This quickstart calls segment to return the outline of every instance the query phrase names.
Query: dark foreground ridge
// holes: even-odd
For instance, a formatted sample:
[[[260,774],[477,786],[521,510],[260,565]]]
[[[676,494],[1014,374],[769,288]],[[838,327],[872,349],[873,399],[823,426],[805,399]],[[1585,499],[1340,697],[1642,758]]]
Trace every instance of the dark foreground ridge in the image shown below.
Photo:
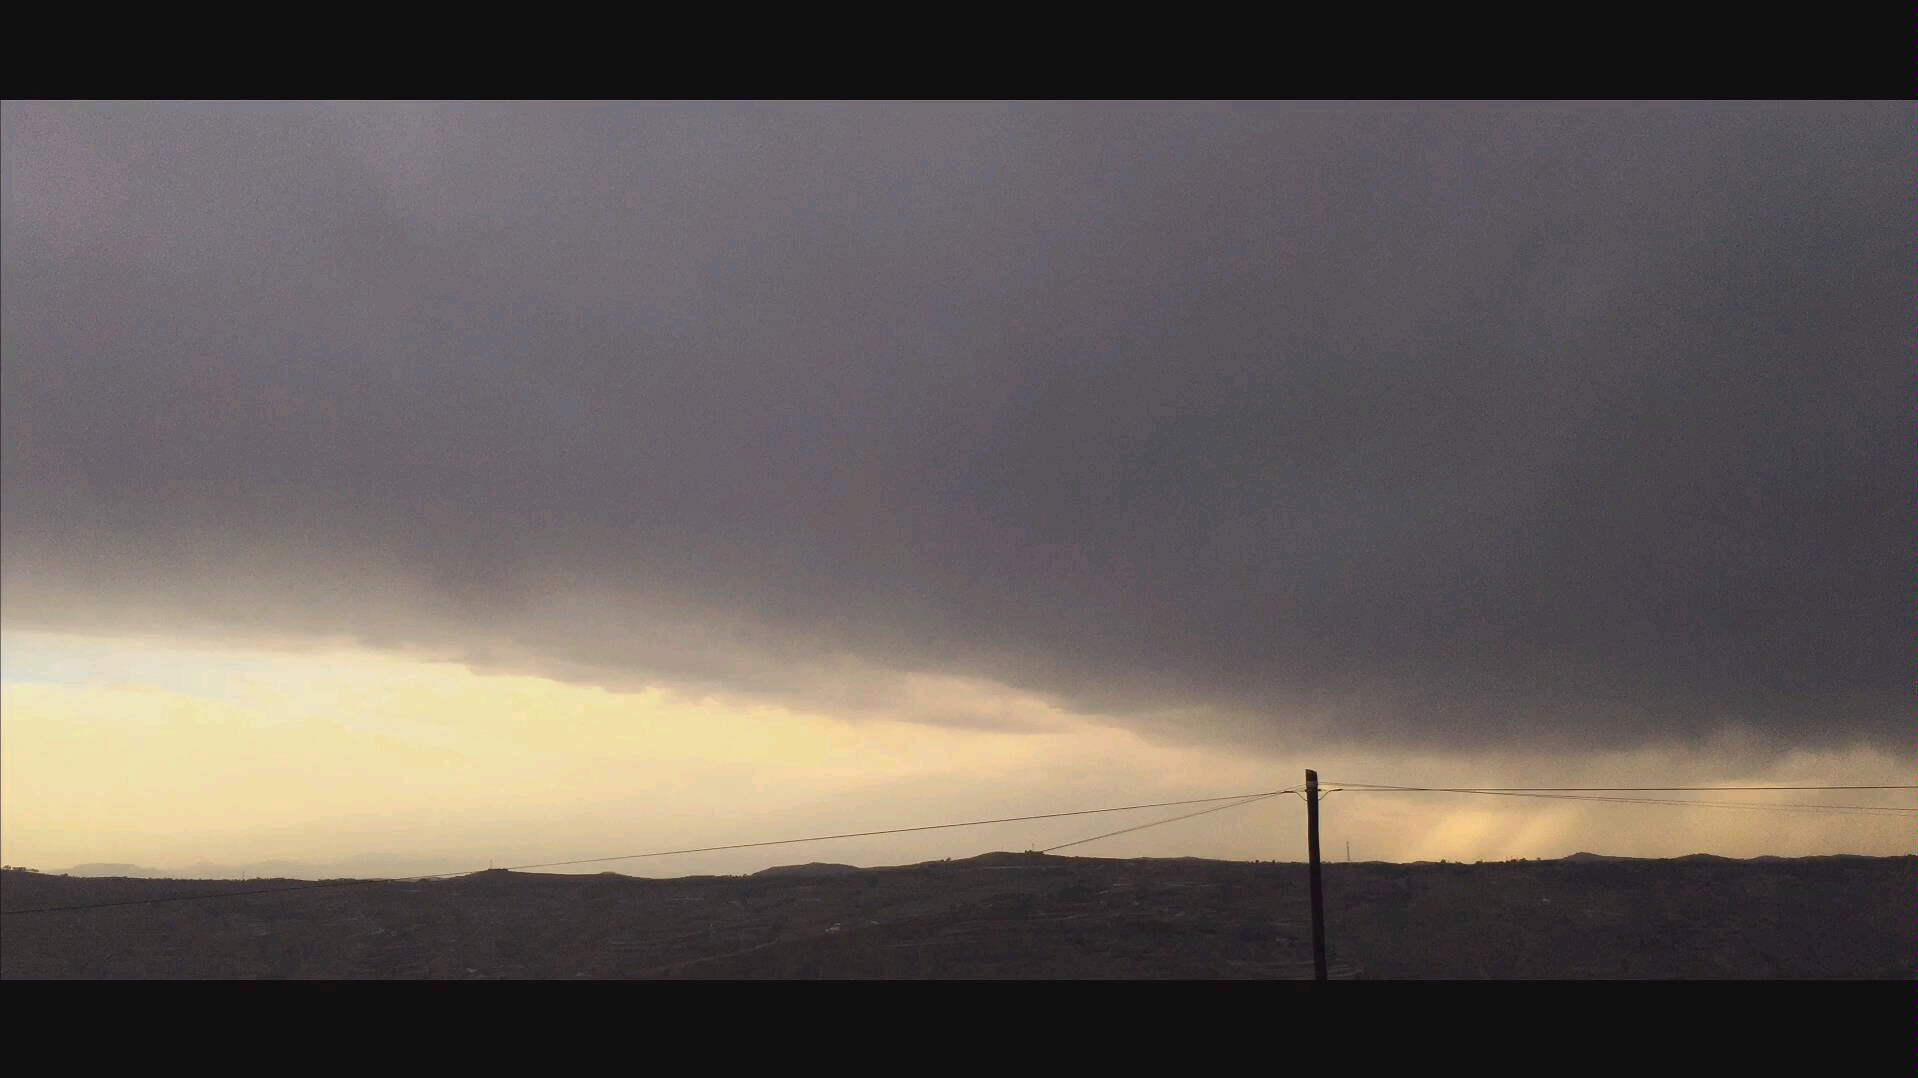
[[[1304,865],[1173,859],[1123,860],[999,853],[963,860],[879,869],[816,862],[736,876],[669,879],[492,871],[453,879],[303,888],[255,894],[272,881],[87,878],[8,870],[0,881],[0,978],[539,978],[1310,978],[1311,945]],[[1909,916],[1918,857],[1855,857],[1643,860],[1576,854],[1563,860],[1433,864],[1327,863],[1327,952],[1340,978],[1849,978],[1909,980],[1918,964],[1918,920]],[[128,905],[22,916],[12,911],[131,901]]]

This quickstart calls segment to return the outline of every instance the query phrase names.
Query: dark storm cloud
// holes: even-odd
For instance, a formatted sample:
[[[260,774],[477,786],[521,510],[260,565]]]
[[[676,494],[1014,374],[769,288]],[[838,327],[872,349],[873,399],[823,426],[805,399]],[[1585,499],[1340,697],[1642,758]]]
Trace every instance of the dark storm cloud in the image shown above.
[[[11,624],[207,623],[252,631],[345,632],[614,684],[659,676],[884,710],[887,670],[984,675],[1105,713],[1210,708],[1288,735],[1450,746],[1630,744],[1744,724],[1788,742],[1900,741],[1909,728],[1913,110],[1908,104],[1453,106],[52,106],[7,105],[4,243],[4,548]]]

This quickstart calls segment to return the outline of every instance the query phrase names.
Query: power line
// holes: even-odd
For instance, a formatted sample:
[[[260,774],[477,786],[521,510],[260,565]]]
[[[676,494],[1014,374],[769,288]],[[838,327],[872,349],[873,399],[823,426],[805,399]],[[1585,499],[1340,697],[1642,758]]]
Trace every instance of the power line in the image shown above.
[[[1441,788],[1345,782],[1330,779],[1321,781],[1347,787],[1397,791],[1497,793],[1513,793],[1632,792],[1761,792],[1786,791],[1889,790],[1916,790],[1918,784],[1886,785],[1807,785],[1785,786],[1656,786],[1610,787],[1567,787]]]
[[[1892,785],[1597,787],[1428,787],[1339,782],[1335,789],[1367,793],[1409,792],[1470,794],[1689,807],[1714,807],[1872,815],[1918,815],[1918,809],[1890,806],[1712,801],[1708,800],[1602,796],[1597,794],[1667,792],[1750,792],[1918,789],[1918,784]],[[844,833],[509,866],[501,871],[520,871],[699,853],[720,852],[845,839],[881,836],[1201,804],[1214,807],[1050,847],[1046,853],[1236,807],[1299,790],[1294,788],[1247,794]],[[333,890],[366,885],[433,881],[477,874],[478,870],[413,876],[306,883],[283,887],[255,888],[17,910],[0,910],[0,916],[61,912],[260,895]]]
[[[1511,796],[1633,804],[1693,807],[1737,808],[1759,810],[1798,811],[1861,815],[1918,815],[1918,808],[1906,808],[1893,806],[1845,805],[1721,801],[1717,800],[1609,797],[1586,795],[1513,793],[1502,796]],[[1354,791],[1359,792],[1386,792],[1382,791]]]
[[[1454,788],[1412,787],[1341,783],[1338,788],[1363,793],[1417,792],[1428,793],[1452,793],[1618,803],[1698,807],[1716,807],[1764,810],[1803,811],[1866,815],[1918,815],[1918,809],[1903,806],[1727,801],[1692,799],[1599,796],[1590,794],[1546,792],[1554,788]],[[1701,791],[1728,791],[1744,789],[1782,790],[1794,787],[1692,787],[1688,788],[1643,788],[1650,790],[1694,789]],[[1823,787],[1819,789],[1906,789],[1915,787]]]
[[[715,852],[838,839],[866,837],[1068,817],[1227,801],[1248,801],[1289,791],[1269,791],[1264,793],[1136,805],[934,825],[927,825],[802,838],[673,850],[517,866],[507,870],[525,870],[695,853]]]
[[[1205,809],[1194,812],[1065,843],[1044,849],[1040,853],[1050,853],[1054,851],[1167,824],[1215,812],[1223,811],[1282,794],[1296,792],[1296,790],[1282,790],[1250,797],[1228,804]]]
[[[512,866],[499,871],[516,871],[696,853],[715,852],[979,826],[1231,801],[1243,803],[1288,791],[1270,791],[1261,793],[1122,806],[898,828],[747,843],[657,851],[615,856]],[[358,886],[448,879],[477,874],[480,870],[393,878],[338,881],[236,891],[212,892],[16,910],[0,910],[0,916],[72,911],[256,895],[333,890]]]

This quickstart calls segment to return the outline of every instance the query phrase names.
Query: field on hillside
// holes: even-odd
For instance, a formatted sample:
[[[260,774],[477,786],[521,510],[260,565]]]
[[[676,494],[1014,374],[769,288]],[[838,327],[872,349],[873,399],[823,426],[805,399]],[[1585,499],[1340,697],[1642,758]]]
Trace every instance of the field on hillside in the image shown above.
[[[655,880],[614,875],[545,875],[493,872],[441,881],[304,885],[296,881],[189,881],[77,878],[7,870],[0,884],[0,978],[280,978],[312,979],[473,978],[1310,978],[1310,907],[1304,865],[1180,860],[1113,860],[1000,853],[975,859],[876,869],[808,865],[747,876]],[[1911,916],[1918,857],[1890,858],[1580,860],[1461,864],[1327,864],[1325,872],[1328,954],[1337,976],[1359,978],[1911,978],[1918,965],[1918,919]],[[48,906],[131,903],[81,911],[28,913]],[[148,900],[211,893],[221,896],[165,903]]]

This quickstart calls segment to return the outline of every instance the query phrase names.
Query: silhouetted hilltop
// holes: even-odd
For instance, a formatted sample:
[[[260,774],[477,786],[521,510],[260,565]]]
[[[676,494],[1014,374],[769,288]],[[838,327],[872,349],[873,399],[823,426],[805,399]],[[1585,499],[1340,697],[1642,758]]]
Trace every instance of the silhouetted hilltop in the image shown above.
[[[1668,858],[1652,858],[1624,857],[1583,852],[1577,852],[1558,859],[1563,862],[1580,863],[1612,863],[1642,861],[1654,861],[1687,864],[1774,864],[1789,862],[1811,863],[1861,858],[1867,855],[1835,854],[1793,858],[1774,855],[1758,855],[1747,858],[1739,858],[1703,853],[1698,853]]]
[[[841,876],[856,873],[862,871],[853,866],[841,864],[813,862],[801,865],[771,867],[752,874],[755,877],[810,877]]]
[[[982,866],[1005,865],[1023,865],[1041,863],[1058,863],[1060,858],[1050,858],[1044,854],[1033,851],[1021,853],[1000,851],[983,854],[969,859],[964,859],[964,863]]]

